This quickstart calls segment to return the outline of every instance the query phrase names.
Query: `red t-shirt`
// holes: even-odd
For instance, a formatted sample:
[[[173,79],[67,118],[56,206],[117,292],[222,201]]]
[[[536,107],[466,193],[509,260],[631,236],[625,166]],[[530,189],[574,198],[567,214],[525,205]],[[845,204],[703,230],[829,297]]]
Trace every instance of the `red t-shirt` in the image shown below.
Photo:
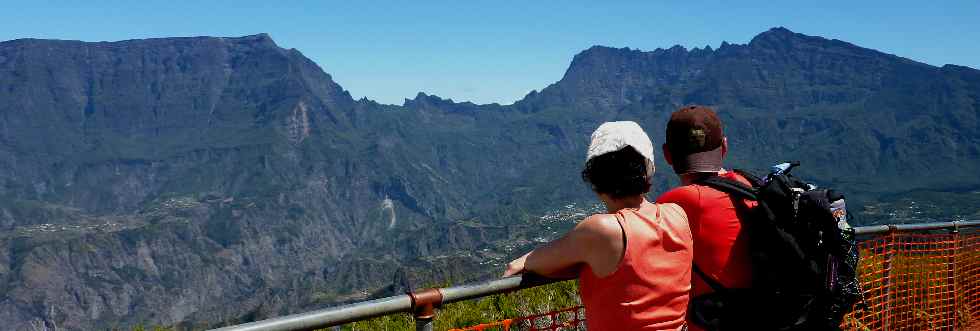
[[[674,203],[680,205],[687,214],[694,242],[694,262],[699,269],[727,288],[748,288],[751,284],[751,264],[746,236],[741,231],[741,224],[737,217],[733,203],[728,194],[707,186],[696,184],[692,184],[675,188],[665,193],[657,199],[657,203]],[[713,291],[702,278],[692,274],[693,284],[692,297]],[[746,179],[735,173],[722,170],[718,175],[750,185]],[[756,202],[742,200],[749,207],[754,207]]]

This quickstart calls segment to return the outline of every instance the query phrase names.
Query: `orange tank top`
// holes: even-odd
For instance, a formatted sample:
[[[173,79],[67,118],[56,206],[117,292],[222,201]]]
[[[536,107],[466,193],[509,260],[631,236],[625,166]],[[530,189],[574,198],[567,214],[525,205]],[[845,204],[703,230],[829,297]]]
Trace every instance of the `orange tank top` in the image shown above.
[[[675,204],[658,204],[648,210],[624,209],[614,215],[625,233],[626,241],[623,256],[616,270],[611,274],[604,277],[597,277],[589,266],[585,265],[580,274],[579,288],[586,315],[586,323],[589,331],[618,330],[679,330],[684,326],[691,285],[691,266],[693,255],[692,235],[683,210]]]

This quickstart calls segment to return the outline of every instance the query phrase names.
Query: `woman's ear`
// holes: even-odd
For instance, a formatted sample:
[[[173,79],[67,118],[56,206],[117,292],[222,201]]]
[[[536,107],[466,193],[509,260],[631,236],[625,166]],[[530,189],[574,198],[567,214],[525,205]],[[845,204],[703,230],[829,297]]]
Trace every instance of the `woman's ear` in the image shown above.
[[[672,157],[666,144],[662,144],[662,150],[664,157],[665,160],[667,164],[673,166]],[[725,144],[724,141],[723,139],[723,144]]]

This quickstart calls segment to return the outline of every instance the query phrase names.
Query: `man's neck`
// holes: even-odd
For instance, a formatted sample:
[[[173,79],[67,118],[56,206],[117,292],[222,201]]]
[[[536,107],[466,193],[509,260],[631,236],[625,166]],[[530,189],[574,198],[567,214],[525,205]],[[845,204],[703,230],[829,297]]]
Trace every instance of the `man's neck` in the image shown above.
[[[693,183],[697,180],[711,175],[721,175],[727,172],[725,169],[720,169],[717,173],[701,172],[689,173],[681,174],[679,175],[682,185],[689,185]]]

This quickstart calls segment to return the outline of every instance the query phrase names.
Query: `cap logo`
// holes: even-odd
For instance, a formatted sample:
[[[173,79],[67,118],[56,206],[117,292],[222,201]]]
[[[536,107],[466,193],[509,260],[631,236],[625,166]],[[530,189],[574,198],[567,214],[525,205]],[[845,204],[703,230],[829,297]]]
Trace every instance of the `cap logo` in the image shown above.
[[[689,143],[693,146],[700,148],[704,147],[706,143],[706,134],[704,130],[699,128],[692,128],[689,135]]]

